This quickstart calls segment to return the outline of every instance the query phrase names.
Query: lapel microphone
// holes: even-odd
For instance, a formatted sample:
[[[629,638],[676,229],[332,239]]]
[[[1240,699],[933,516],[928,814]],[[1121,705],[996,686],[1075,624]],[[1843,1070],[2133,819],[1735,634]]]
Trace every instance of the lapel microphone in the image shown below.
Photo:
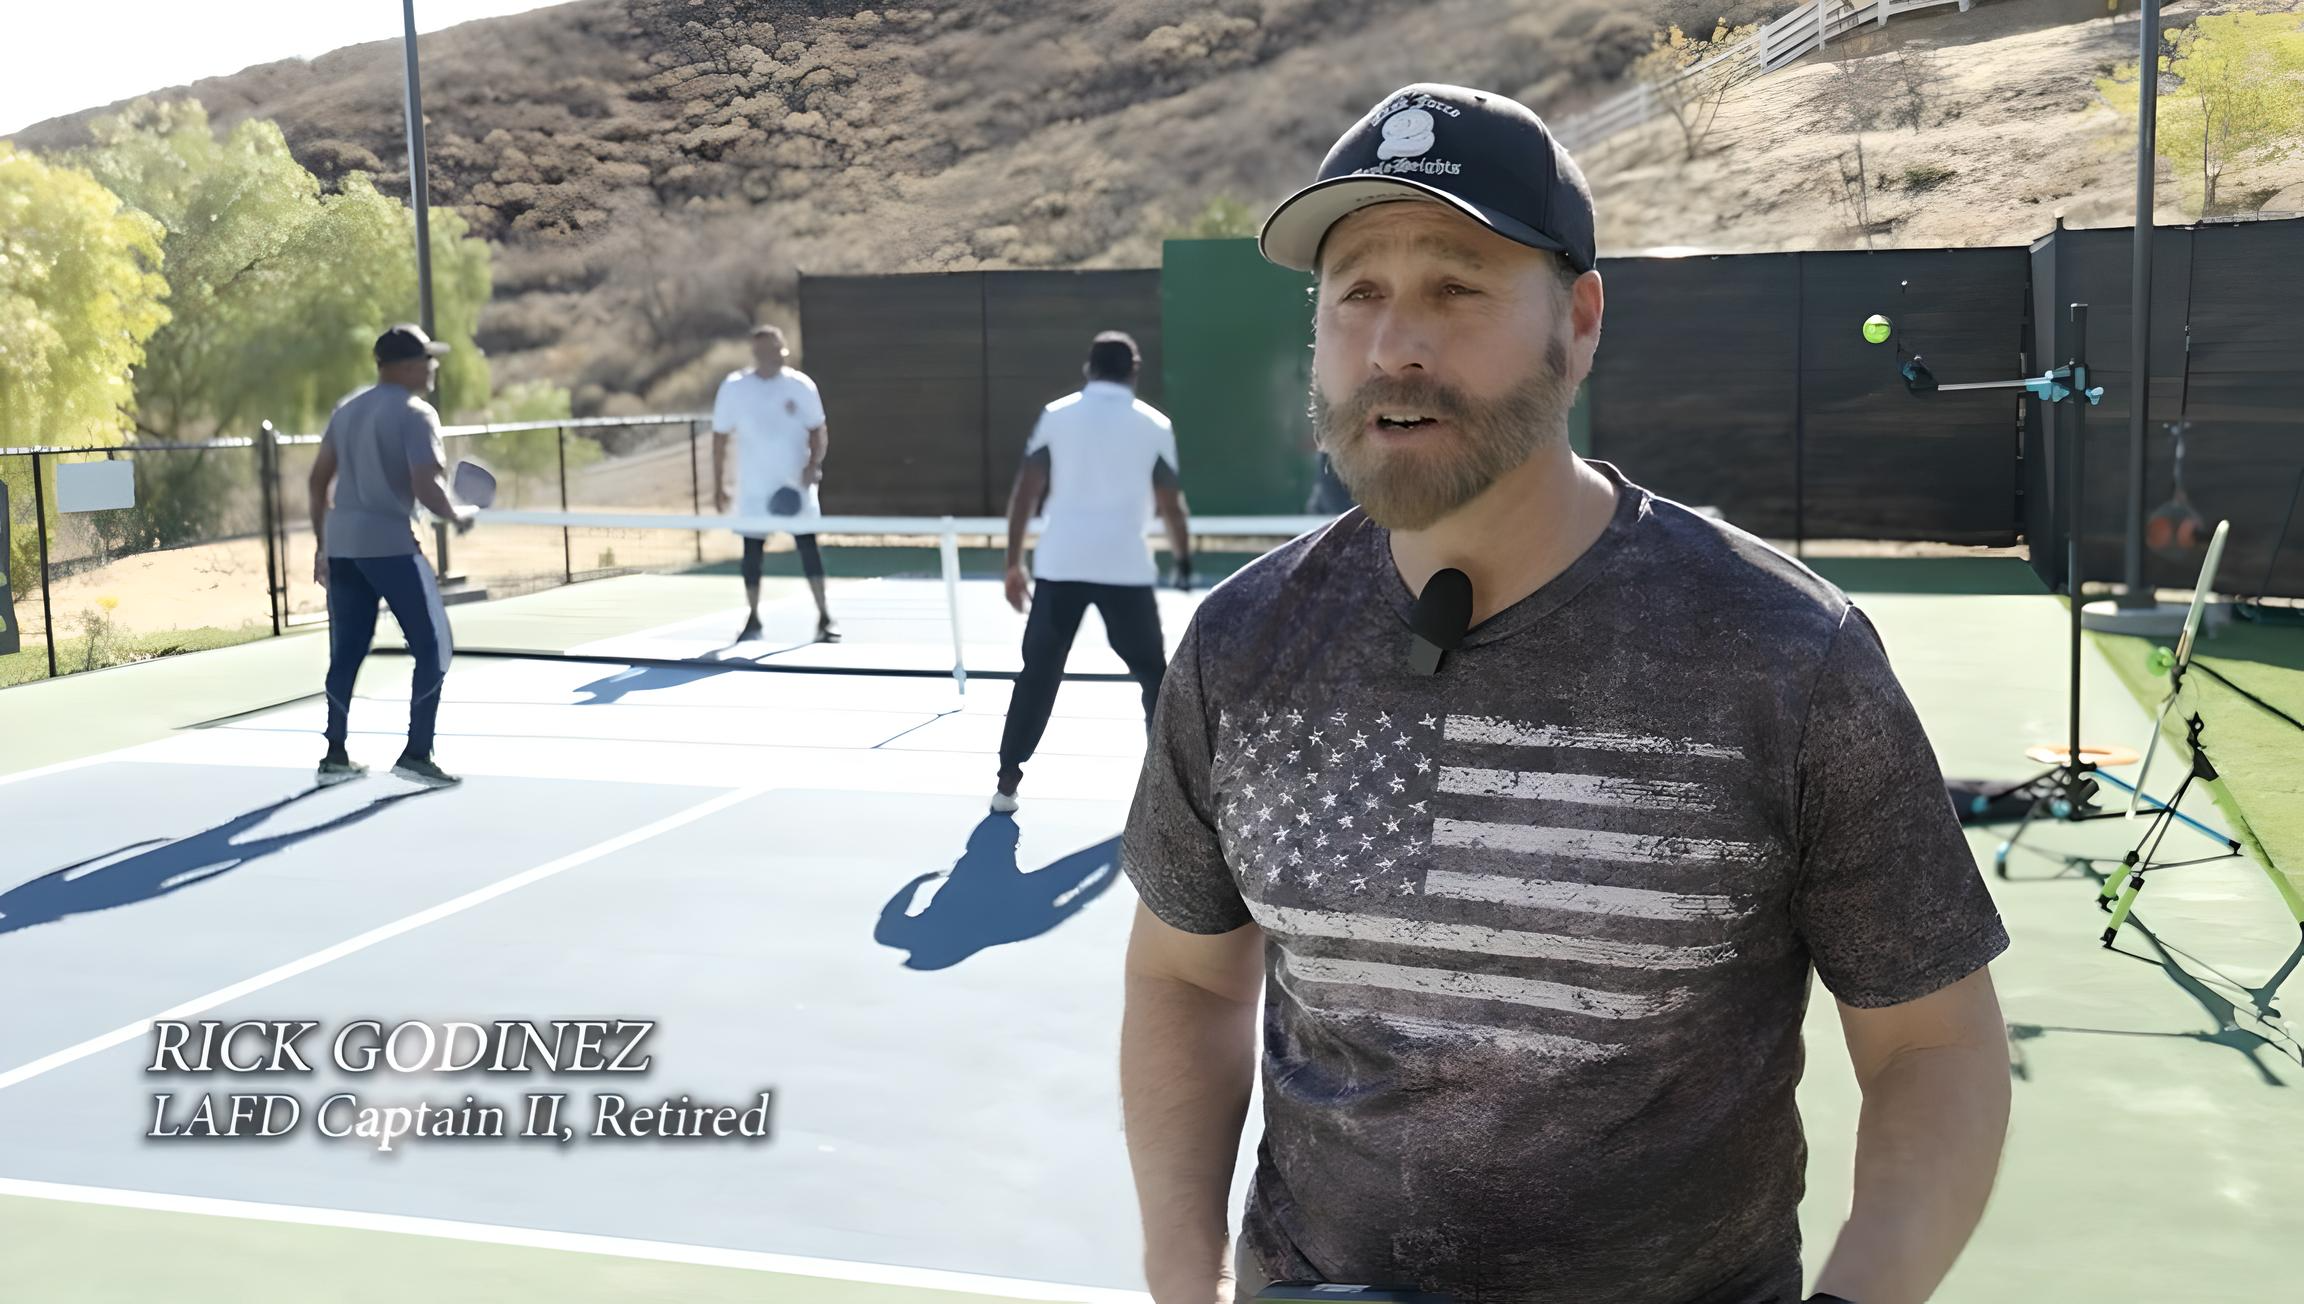
[[[1467,574],[1451,567],[1434,573],[1417,600],[1410,619],[1413,636],[1408,661],[1412,673],[1427,676],[1437,673],[1444,654],[1460,647],[1470,623],[1473,607],[1473,589]]]

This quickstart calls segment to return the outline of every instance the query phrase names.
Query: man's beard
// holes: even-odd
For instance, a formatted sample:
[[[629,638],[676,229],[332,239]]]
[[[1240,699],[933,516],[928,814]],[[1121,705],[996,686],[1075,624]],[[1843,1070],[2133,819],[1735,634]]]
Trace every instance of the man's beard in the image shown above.
[[[1492,399],[1475,399],[1450,386],[1423,379],[1380,378],[1367,381],[1344,402],[1330,405],[1315,376],[1311,404],[1321,443],[1355,501],[1375,523],[1396,530],[1424,530],[1463,506],[1552,440],[1564,440],[1575,389],[1568,383],[1566,348],[1556,339],[1539,365],[1505,394]],[[1373,412],[1407,411],[1445,420],[1453,429],[1446,435],[1407,435],[1404,446],[1384,447],[1367,430]]]

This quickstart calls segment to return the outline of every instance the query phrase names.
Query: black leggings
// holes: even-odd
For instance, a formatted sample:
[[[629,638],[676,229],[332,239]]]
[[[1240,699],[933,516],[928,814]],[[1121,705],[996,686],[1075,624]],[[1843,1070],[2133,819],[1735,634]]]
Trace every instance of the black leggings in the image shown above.
[[[1155,592],[1151,586],[1111,586],[1080,582],[1044,581],[1035,586],[1023,641],[1023,667],[1014,687],[1004,726],[999,778],[1016,782],[1043,737],[1081,620],[1090,605],[1102,616],[1110,644],[1139,685],[1146,721],[1152,721],[1165,668],[1165,647]]]
[[[794,535],[796,550],[799,555],[805,576],[812,580],[822,580],[825,574],[816,535]],[[742,577],[747,584],[757,584],[762,576],[765,539],[746,537],[743,543],[741,570]]]

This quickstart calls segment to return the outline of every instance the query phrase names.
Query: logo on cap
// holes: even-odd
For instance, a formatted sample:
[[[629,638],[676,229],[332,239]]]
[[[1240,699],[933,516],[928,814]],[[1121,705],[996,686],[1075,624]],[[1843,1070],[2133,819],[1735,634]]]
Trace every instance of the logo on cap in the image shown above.
[[[1387,160],[1420,156],[1433,148],[1436,142],[1434,117],[1421,108],[1409,108],[1396,113],[1385,120],[1381,128],[1383,140],[1378,150],[1378,159]]]

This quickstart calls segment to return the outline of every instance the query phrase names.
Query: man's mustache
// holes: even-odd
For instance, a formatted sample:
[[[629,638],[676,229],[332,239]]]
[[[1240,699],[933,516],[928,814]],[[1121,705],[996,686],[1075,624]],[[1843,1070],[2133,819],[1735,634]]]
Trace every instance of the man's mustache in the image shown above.
[[[1335,412],[1341,423],[1356,432],[1364,427],[1372,414],[1381,410],[1404,410],[1435,418],[1459,418],[1468,407],[1463,396],[1452,387],[1435,381],[1415,381],[1393,378],[1380,378],[1363,383]]]

